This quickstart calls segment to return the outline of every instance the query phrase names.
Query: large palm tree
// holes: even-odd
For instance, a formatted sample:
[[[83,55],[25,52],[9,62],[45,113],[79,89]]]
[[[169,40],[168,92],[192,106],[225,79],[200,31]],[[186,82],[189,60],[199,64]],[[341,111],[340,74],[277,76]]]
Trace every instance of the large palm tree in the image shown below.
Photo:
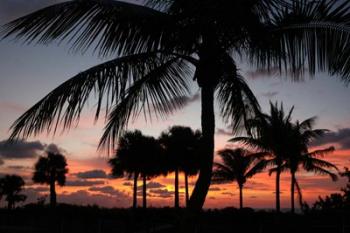
[[[201,89],[203,148],[202,160],[199,176],[190,200],[191,209],[198,210],[203,206],[210,183],[213,163],[215,122],[214,107],[214,96],[216,91],[222,115],[226,123],[232,125],[233,129],[258,110],[257,101],[243,78],[239,73],[235,61],[239,56],[256,67],[271,70],[276,68],[292,74],[296,79],[302,75],[305,70],[312,74],[319,70],[341,75],[345,81],[349,81],[349,23],[349,5],[346,1],[339,5],[336,0],[313,1],[303,0],[238,0],[234,1],[202,0],[148,0],[146,6],[111,0],[91,0],[87,1],[70,1],[53,5],[20,18],[6,25],[1,32],[5,37],[12,36],[26,41],[47,44],[56,41],[71,43],[74,51],[85,51],[90,48],[94,48],[100,56],[112,56],[116,58],[82,72],[64,83],[50,93],[20,117],[13,125],[11,138],[24,137],[44,131],[56,131],[58,123],[62,122],[64,128],[68,128],[80,119],[80,114],[91,92],[95,92],[98,99],[97,103],[96,120],[100,115],[100,111],[106,103],[106,111],[109,120],[99,146],[113,147],[130,120],[143,112],[145,116],[166,116],[185,104],[184,96],[189,95],[189,80],[195,80]]]
[[[290,141],[289,151],[282,169],[284,170],[289,169],[291,176],[291,212],[294,213],[295,211],[295,197],[294,199],[295,188],[296,186],[299,193],[300,204],[302,204],[301,194],[301,190],[296,178],[296,174],[299,170],[301,166],[305,170],[309,172],[313,172],[317,174],[328,175],[333,181],[337,180],[337,176],[332,170],[337,171],[337,167],[333,164],[320,158],[321,157],[334,151],[334,147],[324,148],[326,149],[320,149],[313,151],[309,152],[309,147],[312,142],[326,133],[329,130],[321,129],[313,129],[315,122],[315,117],[307,119],[301,122],[297,122],[293,124],[291,129],[289,143]]]
[[[23,190],[25,183],[22,177],[21,177],[17,175],[6,175],[6,176],[0,179],[0,182],[1,190],[0,196],[4,196],[6,201],[8,202],[8,209],[11,209],[15,207],[15,203],[20,202],[22,202],[26,200],[26,196],[20,192],[24,191]]]
[[[223,163],[215,163],[215,169],[213,173],[213,182],[229,182],[236,181],[238,185],[239,189],[239,206],[241,210],[243,207],[243,191],[244,185],[248,179],[252,177],[256,174],[262,170],[260,166],[256,166],[260,163],[257,162],[266,155],[263,153],[252,153],[243,149],[240,148],[236,149],[224,149],[219,151],[218,153]]]
[[[193,131],[190,127],[180,126],[172,126],[167,130],[161,133],[159,140],[164,150],[167,157],[167,164],[170,171],[174,172],[175,176],[174,189],[174,204],[175,208],[179,208],[179,174],[182,170],[184,172],[185,182],[185,188],[186,204],[188,201],[188,175],[195,174],[198,169],[198,156],[199,152],[198,151],[200,147],[199,143],[201,133],[197,131]]]
[[[32,179],[35,183],[46,184],[50,186],[50,203],[51,207],[55,207],[57,203],[56,186],[56,182],[60,186],[64,186],[66,181],[66,175],[68,172],[66,158],[62,154],[50,152],[47,152],[47,156],[41,156],[38,160],[35,165],[35,170]]]
[[[251,128],[251,136],[243,137],[238,137],[230,139],[231,142],[241,142],[246,145],[255,149],[257,149],[270,154],[271,156],[259,162],[257,166],[264,168],[268,166],[275,166],[274,170],[276,173],[276,188],[275,192],[276,198],[276,211],[280,213],[280,177],[283,170],[283,164],[289,152],[290,142],[289,134],[292,127],[291,120],[291,116],[293,108],[286,114],[282,105],[279,108],[278,103],[274,104],[270,102],[270,114],[261,114],[257,117],[248,121]]]

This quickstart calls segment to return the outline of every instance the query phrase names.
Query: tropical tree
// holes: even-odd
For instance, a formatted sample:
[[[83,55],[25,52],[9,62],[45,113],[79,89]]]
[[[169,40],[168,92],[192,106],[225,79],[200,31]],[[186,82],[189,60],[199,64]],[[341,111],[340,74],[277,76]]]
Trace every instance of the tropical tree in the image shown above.
[[[298,191],[300,204],[302,204],[301,194],[301,190],[296,178],[296,173],[299,171],[300,167],[309,172],[313,172],[317,174],[328,175],[333,181],[337,181],[337,176],[332,170],[338,171],[335,165],[320,158],[334,151],[334,147],[330,147],[328,148],[315,150],[311,152],[309,151],[309,147],[312,142],[326,133],[329,130],[323,129],[313,129],[315,122],[315,117],[302,121],[301,123],[298,121],[292,125],[289,142],[290,142],[289,151],[287,155],[285,163],[282,166],[282,170],[289,170],[291,175],[291,212],[294,213],[295,211],[295,197],[294,199],[295,187],[296,187]]]
[[[201,133],[198,131],[193,131],[190,127],[178,126],[172,126],[167,130],[161,133],[161,135],[158,140],[159,140],[165,152],[167,164],[166,167],[175,174],[174,191],[175,196],[174,200],[174,204],[175,208],[179,208],[179,174],[182,170],[184,172],[185,182],[185,191],[186,205],[188,202],[189,197],[188,184],[188,175],[196,174],[199,168],[199,157],[200,141]]]
[[[64,186],[66,181],[66,174],[68,173],[67,164],[66,158],[62,154],[51,152],[47,152],[47,156],[40,156],[38,160],[35,165],[35,170],[32,178],[33,182],[42,184],[46,184],[50,186],[50,203],[51,207],[55,207],[57,203],[56,186],[56,182],[60,186]]]
[[[99,145],[113,149],[119,136],[123,133],[130,119],[139,116],[141,112],[146,116],[166,116],[186,103],[184,96],[189,96],[189,80],[195,80],[201,89],[203,147],[202,160],[199,176],[190,200],[191,210],[200,210],[204,203],[211,179],[214,150],[215,119],[214,110],[214,96],[216,91],[222,116],[227,124],[233,125],[233,130],[258,110],[258,105],[256,99],[238,70],[235,62],[238,56],[259,69],[276,70],[291,73],[296,80],[307,70],[312,76],[318,70],[340,75],[345,81],[349,81],[349,13],[349,3],[338,4],[337,0],[310,1],[306,0],[239,0],[235,1],[199,0],[172,0],[168,1],[148,0],[144,6],[113,0],[91,0],[87,1],[69,1],[50,6],[13,21],[6,25],[1,32],[4,37],[14,36],[27,42],[35,42],[46,44],[56,41],[72,42],[73,51],[84,51],[93,47],[101,57],[112,56],[116,58],[82,72],[64,83],[50,93],[25,113],[13,124],[11,138],[24,137],[44,131],[56,131],[57,123],[63,122],[63,128],[68,128],[78,121],[84,105],[92,92],[96,92],[97,100],[96,120],[100,115],[100,110],[105,106],[108,122]]]
[[[157,175],[156,168],[158,166],[157,170],[162,168],[159,163],[160,163],[162,158],[154,159],[155,155],[159,157],[160,147],[154,139],[149,137],[144,136],[140,130],[136,130],[134,131],[127,131],[119,138],[118,145],[114,158],[110,159],[109,163],[112,168],[112,174],[117,177],[122,177],[125,173],[129,178],[133,177],[133,208],[137,208],[137,196],[138,178],[141,176],[143,180],[143,203],[146,207],[146,183],[147,177],[151,177]],[[159,147],[157,151],[157,147]]]
[[[8,209],[12,209],[14,208],[16,203],[18,202],[22,202],[26,200],[26,196],[20,192],[24,191],[23,190],[25,183],[22,177],[21,177],[17,175],[6,175],[5,177],[1,178],[0,179],[1,192],[0,195],[2,197],[4,196],[6,201],[8,202]]]
[[[280,213],[280,176],[283,170],[283,164],[289,152],[290,142],[289,134],[292,127],[291,120],[292,108],[287,115],[284,111],[283,105],[279,106],[270,102],[270,114],[262,114],[255,118],[250,120],[249,124],[251,128],[251,136],[243,137],[238,137],[230,139],[231,142],[240,142],[250,147],[270,154],[270,156],[265,159],[260,161],[257,166],[262,169],[269,166],[274,166],[274,172],[276,172],[276,211]]]
[[[215,163],[215,169],[213,173],[213,181],[221,183],[228,182],[236,181],[239,188],[239,204],[241,210],[243,207],[243,191],[244,185],[248,179],[252,177],[256,174],[261,171],[261,167],[257,166],[259,160],[263,158],[266,155],[263,153],[252,153],[244,149],[239,148],[237,149],[224,149],[219,151],[218,153],[223,163]]]
[[[142,142],[143,156],[140,157],[140,162],[142,166],[140,168],[140,175],[142,178],[142,188],[143,204],[143,208],[147,208],[147,180],[149,180],[160,175],[164,175],[168,173],[164,167],[164,158],[161,147],[158,141],[153,137],[145,136]]]

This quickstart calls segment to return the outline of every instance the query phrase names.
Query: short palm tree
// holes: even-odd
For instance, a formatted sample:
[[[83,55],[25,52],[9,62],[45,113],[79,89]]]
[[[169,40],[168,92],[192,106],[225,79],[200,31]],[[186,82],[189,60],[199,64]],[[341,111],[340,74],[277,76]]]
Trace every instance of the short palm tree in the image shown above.
[[[64,186],[66,181],[66,175],[68,172],[66,158],[62,154],[50,152],[47,152],[47,156],[41,156],[38,160],[35,165],[35,170],[32,179],[35,183],[46,184],[50,186],[50,203],[51,207],[55,207],[57,203],[56,186],[56,182],[60,186]]]
[[[279,106],[270,102],[270,114],[262,114],[255,118],[250,120],[249,124],[251,128],[251,136],[245,137],[238,137],[230,139],[231,142],[240,142],[250,147],[270,154],[270,157],[259,162],[258,166],[262,168],[269,166],[275,166],[276,178],[276,211],[280,213],[280,176],[283,170],[283,164],[289,152],[289,148],[290,143],[288,135],[292,126],[291,121],[292,108],[287,115],[284,111],[283,105]]]
[[[218,153],[223,163],[215,163],[215,169],[213,175],[213,182],[229,182],[236,181],[239,188],[239,206],[241,210],[243,207],[243,191],[244,185],[248,179],[253,177],[256,174],[262,170],[260,166],[256,166],[260,163],[257,162],[262,159],[266,154],[262,153],[252,153],[240,148],[236,149],[224,149],[219,151]]]
[[[199,176],[190,200],[191,209],[200,210],[203,205],[210,185],[214,152],[215,117],[214,112],[214,96],[216,91],[221,114],[226,122],[233,126],[233,130],[258,110],[258,104],[254,96],[236,67],[236,60],[238,56],[256,67],[269,70],[278,70],[288,72],[297,80],[306,69],[312,75],[318,70],[326,70],[333,74],[339,74],[345,81],[349,81],[350,62],[348,58],[350,37],[348,3],[337,5],[337,0],[312,1],[304,0],[239,0],[235,1],[199,0],[172,0],[168,1],[148,0],[146,5],[139,5],[113,0],[91,0],[87,1],[69,1],[53,5],[20,18],[6,25],[1,32],[4,37],[11,36],[30,42],[46,44],[56,41],[72,42],[74,51],[85,51],[89,48],[94,48],[101,57],[114,56],[111,60],[80,73],[55,89],[20,117],[13,125],[11,138],[24,137],[44,131],[56,131],[58,123],[63,122],[63,128],[68,128],[80,119],[80,114],[91,93],[96,92],[97,100],[96,120],[104,106],[109,120],[99,146],[113,147],[130,120],[138,116],[142,113],[146,116],[166,116],[185,104],[183,96],[189,96],[190,81],[195,80],[201,89],[203,148],[202,161]]]
[[[338,170],[335,165],[318,157],[321,157],[334,151],[334,147],[324,148],[326,149],[321,149],[310,152],[309,149],[310,144],[316,139],[320,137],[329,130],[322,129],[313,129],[315,122],[315,118],[310,118],[300,123],[298,121],[292,126],[290,134],[290,143],[289,152],[285,162],[281,169],[283,170],[289,169],[291,176],[291,212],[294,213],[295,211],[295,203],[294,198],[295,188],[296,186],[299,193],[300,200],[300,204],[302,204],[301,194],[301,190],[299,184],[297,184],[296,174],[299,170],[300,166],[305,170],[309,172],[313,172],[317,174],[321,174],[330,176],[333,181],[337,181],[337,175],[331,170]]]
[[[192,174],[196,174],[198,170],[199,161],[198,157],[200,145],[200,141],[201,133],[198,131],[193,131],[190,127],[180,126],[172,126],[167,130],[161,133],[161,135],[158,139],[164,149],[165,154],[167,158],[167,166],[169,170],[175,173],[174,192],[175,196],[174,200],[174,204],[175,208],[179,208],[179,174],[182,170],[184,172],[185,182],[185,189],[186,203],[188,203],[188,176]]]
[[[139,157],[143,155],[143,149],[141,146],[141,142],[144,136],[142,135],[141,131],[127,131],[119,138],[117,150],[114,158],[110,159],[109,163],[112,168],[112,174],[117,177],[118,177],[127,173],[129,177],[133,176],[133,208],[137,208],[137,186],[141,164],[139,162]]]
[[[6,175],[6,176],[0,179],[1,192],[0,195],[1,197],[5,197],[5,199],[8,203],[8,208],[9,210],[14,208],[15,207],[15,203],[20,202],[22,202],[26,200],[26,196],[20,192],[24,191],[23,190],[25,183],[22,177],[15,175]]]
[[[115,157],[110,160],[109,162],[112,168],[112,174],[117,177],[121,177],[125,172],[130,178],[133,177],[133,208],[137,208],[137,196],[138,178],[141,176],[143,180],[143,204],[146,208],[146,181],[148,177],[152,177],[158,174],[155,170],[161,168],[159,164],[161,160],[153,157],[159,156],[160,150],[160,146],[154,138],[148,137],[143,135],[141,131],[136,130],[134,131],[128,131],[123,134],[120,138],[118,142],[118,147],[115,154]]]

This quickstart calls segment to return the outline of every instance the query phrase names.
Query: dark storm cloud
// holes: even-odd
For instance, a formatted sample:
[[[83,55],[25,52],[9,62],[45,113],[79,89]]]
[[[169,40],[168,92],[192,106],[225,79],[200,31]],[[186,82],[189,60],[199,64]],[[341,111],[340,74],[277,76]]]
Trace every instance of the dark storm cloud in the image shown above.
[[[45,149],[45,145],[39,141],[25,142],[27,141],[19,141],[11,143],[9,143],[5,140],[0,142],[0,157],[1,157],[5,159],[11,159],[28,158],[32,158],[36,157],[41,154],[44,150]]]
[[[49,152],[65,154],[66,152],[55,144],[50,144],[48,145],[43,143],[39,141],[32,141],[30,142],[21,140],[10,143],[7,142],[9,141],[4,140],[0,142],[0,157],[3,159],[16,159],[29,158],[33,158],[37,157],[47,150]]]
[[[102,185],[106,183],[103,181],[97,181],[81,180],[74,180],[72,181],[68,181],[66,182],[66,186],[80,187],[84,187],[98,185]]]
[[[327,133],[322,137],[315,141],[312,145],[315,146],[319,146],[324,144],[328,144],[335,143],[340,145],[340,149],[350,149],[350,128],[344,128],[339,130],[335,132],[329,132]]]
[[[104,179],[108,177],[108,176],[105,171],[101,170],[91,170],[89,171],[88,171],[76,173],[76,175],[78,178],[87,179]]]

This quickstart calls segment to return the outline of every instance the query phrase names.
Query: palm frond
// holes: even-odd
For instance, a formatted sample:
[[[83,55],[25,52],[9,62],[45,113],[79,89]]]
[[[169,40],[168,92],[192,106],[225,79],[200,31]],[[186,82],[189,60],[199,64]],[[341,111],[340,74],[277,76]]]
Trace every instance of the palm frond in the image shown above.
[[[73,123],[78,123],[83,108],[93,91],[97,98],[97,104],[95,116],[96,121],[97,120],[104,105],[106,109],[106,114],[110,111],[111,105],[117,103],[125,94],[127,89],[141,78],[145,73],[149,72],[160,64],[163,59],[168,60],[173,58],[172,56],[165,58],[156,52],[144,53],[126,56],[106,62],[91,68],[77,75],[60,85],[27,111],[18,119],[14,123],[11,128],[12,132],[10,138],[14,139],[21,136],[25,138],[31,135],[36,135],[44,131],[55,133],[58,126],[62,125],[64,130],[71,127]]]
[[[125,94],[114,107],[108,117],[108,122],[105,128],[99,144],[100,149],[105,148],[109,151],[113,151],[118,137],[125,129],[130,119],[136,119],[142,112],[146,120],[154,115],[157,117],[164,117],[181,107],[185,104],[183,96],[188,96],[190,91],[187,77],[191,77],[192,71],[186,62],[179,58],[174,58],[160,64],[141,77],[128,88]]]
[[[34,43],[47,44],[55,41],[59,41],[67,40],[72,44],[72,48],[76,51],[84,51],[93,46],[103,56],[115,53],[122,55],[144,51],[159,49],[162,39],[165,39],[166,33],[173,24],[170,17],[163,13],[144,6],[129,3],[120,1],[108,0],[96,0],[80,1],[70,1],[53,5],[40,10],[6,24],[1,30],[0,37],[8,37],[13,36],[17,39],[22,39],[28,43],[36,42]]]
[[[331,147],[324,149],[316,150],[311,152],[306,155],[308,157],[322,157],[335,151],[335,149],[332,145]]]
[[[350,51],[349,47],[350,39],[350,4],[347,0],[339,4],[339,1],[335,0],[309,1],[307,0],[297,0],[292,2],[291,6],[279,11],[274,11],[271,23],[271,28],[273,28],[271,35],[272,39],[271,44],[274,45],[274,41],[279,43],[279,47],[274,55],[278,55],[278,49],[281,53],[280,59],[272,58],[264,58],[278,65],[282,68],[280,63],[284,62],[284,66],[292,72],[296,77],[300,77],[306,69],[312,76],[317,71],[327,71],[331,74],[336,74],[341,76],[346,83],[350,82],[350,62],[348,58]]]
[[[328,175],[333,180],[331,181],[336,181],[338,180],[338,176],[334,173],[326,169],[316,165],[312,165],[308,167],[308,171],[311,171],[317,174],[324,175]]]
[[[225,122],[230,124],[235,131],[240,125],[244,125],[248,130],[247,120],[255,117],[256,114],[260,112],[260,107],[258,102],[255,96],[247,84],[244,79],[238,72],[235,64],[231,57],[226,56],[224,67],[225,67],[225,71],[222,78],[219,83],[217,89],[217,96],[220,107],[220,112]]]

